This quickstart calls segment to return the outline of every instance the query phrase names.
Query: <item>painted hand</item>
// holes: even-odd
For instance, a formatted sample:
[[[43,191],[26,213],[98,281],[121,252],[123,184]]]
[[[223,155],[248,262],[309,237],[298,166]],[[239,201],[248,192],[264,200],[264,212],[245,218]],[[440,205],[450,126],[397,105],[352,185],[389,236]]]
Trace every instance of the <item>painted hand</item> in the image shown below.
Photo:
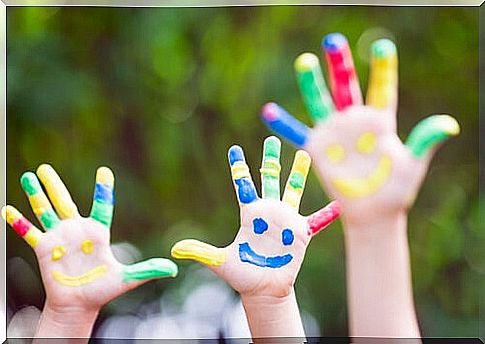
[[[295,68],[302,95],[309,114],[316,125],[312,130],[294,118],[282,108],[274,103],[267,103],[262,110],[262,118],[268,127],[295,145],[308,151],[314,162],[328,195],[340,201],[345,212],[345,221],[369,222],[377,217],[376,209],[381,216],[407,210],[412,205],[437,146],[447,138],[458,134],[460,129],[455,119],[447,115],[433,115],[421,121],[411,132],[404,145],[396,134],[396,115],[398,88],[397,54],[395,45],[390,40],[382,39],[374,42],[371,49],[371,65],[366,105],[362,105],[362,96],[347,40],[342,34],[334,33],[326,36],[322,44],[328,67],[332,96],[328,91],[324,81],[317,56],[309,53],[302,54],[295,60]]]
[[[44,232],[33,225],[12,206],[7,206],[2,209],[2,216],[13,228],[35,250],[46,292],[46,303],[53,309],[75,308],[80,309],[97,309],[111,300],[151,279],[177,275],[177,265],[168,259],[156,258],[128,266],[123,265],[116,260],[110,248],[110,228],[113,212],[114,190],[114,176],[110,169],[102,167],[97,170],[95,193],[90,217],[86,218],[80,216],[77,209],[61,179],[50,165],[42,165],[37,169],[37,174],[44,186],[56,210],[54,210],[34,173],[28,172],[21,177],[21,184],[28,197],[33,210],[42,225]]]
[[[306,248],[312,236],[316,234],[339,216],[340,208],[338,203],[334,202],[310,216],[306,217],[299,215],[298,210],[310,164],[310,158],[306,152],[298,150],[281,202],[280,197],[280,156],[281,142],[275,137],[270,137],[265,140],[261,172],[262,184],[262,199],[259,198],[246,163],[242,148],[238,146],[231,147],[228,153],[233,181],[240,207],[241,226],[233,243],[224,248],[219,248],[194,240],[184,240],[175,244],[172,249],[172,255],[176,258],[196,260],[206,265],[242,295],[259,295],[283,297],[291,291],[304,257]]]

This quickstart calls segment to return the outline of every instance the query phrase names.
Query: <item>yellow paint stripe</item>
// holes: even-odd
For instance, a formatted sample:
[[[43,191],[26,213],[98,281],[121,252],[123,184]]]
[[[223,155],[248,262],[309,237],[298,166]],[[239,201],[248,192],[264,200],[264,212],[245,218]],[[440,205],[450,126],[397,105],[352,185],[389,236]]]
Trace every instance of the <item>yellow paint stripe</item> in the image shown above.
[[[94,268],[86,273],[79,276],[74,277],[66,275],[58,271],[52,271],[52,277],[58,282],[64,285],[69,286],[75,287],[84,285],[90,283],[94,281],[103,275],[108,271],[108,265],[101,265]]]

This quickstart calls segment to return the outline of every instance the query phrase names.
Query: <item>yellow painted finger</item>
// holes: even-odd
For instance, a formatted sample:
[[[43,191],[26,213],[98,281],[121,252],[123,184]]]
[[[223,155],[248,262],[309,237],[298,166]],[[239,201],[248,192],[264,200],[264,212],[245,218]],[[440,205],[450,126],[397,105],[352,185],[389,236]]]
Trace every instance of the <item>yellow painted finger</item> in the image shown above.
[[[58,214],[61,219],[74,218],[79,216],[77,208],[64,184],[59,176],[51,166],[47,164],[42,164],[37,170],[37,175],[42,182]]]
[[[299,207],[305,184],[311,163],[311,159],[307,152],[299,149],[296,154],[290,175],[287,182],[283,196],[283,201],[291,206],[296,209],[299,209]]]
[[[190,259],[195,260],[203,264],[211,266],[218,266],[224,264],[226,261],[226,255],[223,249],[215,247],[211,245],[201,242],[197,240],[190,239],[186,239],[178,242],[173,246],[171,250],[171,254],[174,258],[181,259]]]
[[[373,43],[371,49],[371,63],[367,99],[367,104],[382,109],[394,106],[397,104],[398,87],[398,66],[397,51],[393,42],[387,39],[380,39]]]
[[[17,209],[12,206],[7,205],[2,208],[1,213],[2,216],[13,229],[19,235],[32,247],[35,248],[41,239],[44,234],[36,227],[21,214]]]

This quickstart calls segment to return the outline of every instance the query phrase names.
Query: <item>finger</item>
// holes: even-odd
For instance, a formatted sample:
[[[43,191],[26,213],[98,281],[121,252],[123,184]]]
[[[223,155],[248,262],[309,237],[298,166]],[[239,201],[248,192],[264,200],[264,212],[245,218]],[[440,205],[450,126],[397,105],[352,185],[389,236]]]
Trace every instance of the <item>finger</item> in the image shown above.
[[[245,160],[244,153],[241,147],[235,145],[230,148],[228,152],[228,156],[231,169],[231,173],[238,200],[241,204],[247,204],[252,202],[258,199],[258,195],[250,174],[248,165],[247,165]]]
[[[296,119],[281,107],[274,103],[267,103],[262,109],[261,115],[264,123],[277,134],[281,136],[297,147],[304,147],[308,139],[309,131],[308,127]]]
[[[131,265],[124,266],[122,272],[123,280],[124,282],[148,280],[157,278],[168,277],[176,277],[178,273],[178,268],[176,264],[172,261],[168,259],[160,258],[153,258],[148,260]]]
[[[324,80],[320,66],[319,60],[316,55],[309,53],[303,53],[295,61],[295,68],[300,89],[304,102],[311,117],[314,122],[322,121],[328,118],[334,110],[333,102],[330,94]]]
[[[341,215],[342,211],[342,207],[338,201],[333,201],[323,208],[309,216],[307,219],[309,227],[309,233],[312,237],[318,233],[330,224]]]
[[[19,235],[32,247],[35,248],[41,239],[44,234],[36,227],[21,214],[17,209],[11,206],[7,205],[2,208],[1,213],[3,218],[15,231]]]
[[[387,39],[381,39],[373,42],[371,49],[371,61],[369,81],[367,96],[367,104],[382,109],[387,109],[385,108],[395,109],[397,105],[398,87],[398,67],[397,50],[395,44],[391,41]]]
[[[346,37],[339,33],[333,33],[325,36],[322,45],[327,62],[332,95],[337,110],[342,110],[349,106],[362,104],[362,96],[350,49]]]
[[[114,206],[114,176],[111,170],[107,167],[101,167],[97,169],[96,178],[96,182],[95,189],[90,217],[110,228],[112,222]]]
[[[21,180],[21,185],[23,189],[27,195],[33,211],[39,220],[43,227],[47,230],[52,229],[60,223],[60,220],[44,192],[35,174],[31,172],[27,172],[22,175]]]
[[[59,176],[51,166],[47,164],[42,164],[37,170],[37,174],[44,186],[60,218],[63,219],[74,218],[79,216],[77,208],[64,184]]]
[[[460,131],[460,127],[457,121],[452,117],[448,115],[433,115],[419,122],[412,130],[405,144],[409,148],[413,155],[419,158],[423,157],[435,147],[449,137],[458,135]]]
[[[298,210],[303,192],[306,180],[307,175],[311,164],[311,159],[309,155],[304,150],[300,150],[296,152],[296,153],[291,172],[286,185],[283,196],[283,201]]]
[[[201,242],[197,240],[190,239],[186,239],[178,242],[173,246],[171,250],[171,254],[174,258],[181,259],[191,259],[199,262],[206,265],[211,266],[220,266],[226,262],[226,255],[224,249],[215,247],[211,245]]]
[[[281,141],[273,135],[264,141],[262,166],[260,170],[261,174],[262,188],[262,197],[265,198],[280,200],[280,173],[281,167],[280,163]]]

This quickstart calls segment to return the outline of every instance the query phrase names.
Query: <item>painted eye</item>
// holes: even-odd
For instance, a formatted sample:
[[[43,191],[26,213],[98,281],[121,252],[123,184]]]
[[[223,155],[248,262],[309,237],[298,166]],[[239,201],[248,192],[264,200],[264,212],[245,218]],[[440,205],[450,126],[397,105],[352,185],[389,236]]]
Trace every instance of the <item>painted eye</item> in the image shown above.
[[[66,253],[66,250],[64,246],[57,245],[59,246],[54,246],[52,250],[52,255],[51,259],[54,261],[60,260]]]
[[[325,152],[327,157],[331,163],[338,163],[342,161],[345,157],[345,151],[342,145],[338,144],[334,144],[327,146],[327,147]]]
[[[290,229],[284,229],[282,232],[282,243],[286,246],[290,245],[293,243],[294,239],[294,235],[292,230]]]
[[[90,240],[86,240],[81,243],[81,250],[86,254],[91,254],[94,250],[94,245],[92,241]]]
[[[357,142],[356,147],[359,152],[363,154],[368,154],[372,153],[375,149],[377,145],[377,138],[375,134],[370,132],[365,132],[367,133],[363,133],[358,139]]]
[[[253,221],[253,229],[255,234],[263,234],[268,228],[269,227],[267,222],[261,218],[255,218]]]

